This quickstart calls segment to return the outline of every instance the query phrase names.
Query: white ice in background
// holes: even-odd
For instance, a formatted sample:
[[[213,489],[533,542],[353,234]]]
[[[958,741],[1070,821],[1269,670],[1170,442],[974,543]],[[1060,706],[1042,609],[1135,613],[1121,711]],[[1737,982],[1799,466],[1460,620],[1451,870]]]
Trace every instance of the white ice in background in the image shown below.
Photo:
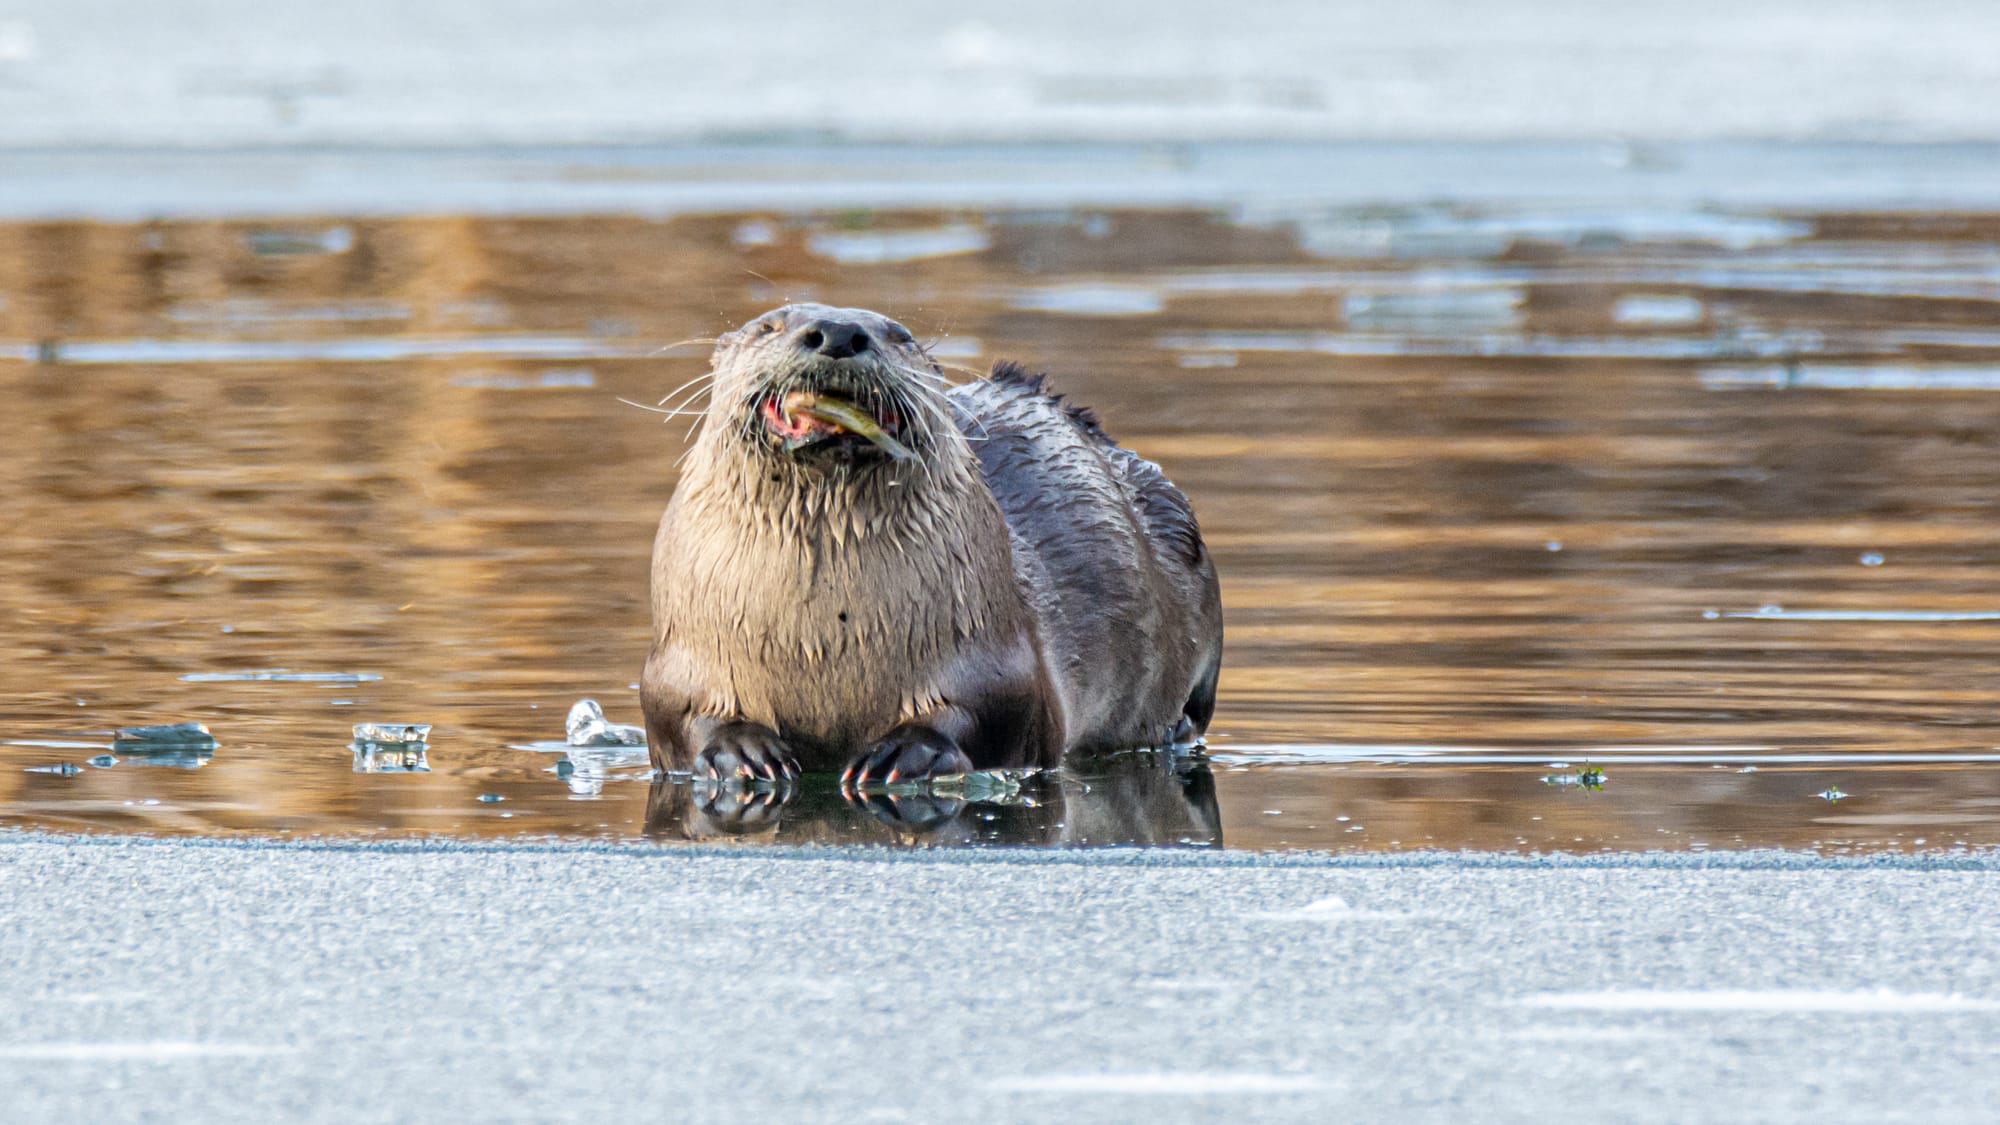
[[[1807,222],[1700,208],[1607,210],[1482,212],[1443,207],[1340,209],[1328,210],[1265,205],[1240,209],[1237,220],[1252,227],[1284,226],[1296,232],[1302,250],[1327,259],[1494,258],[1523,243],[1554,245],[1577,251],[1645,244],[1706,244],[1734,250],[1787,243],[1810,236],[1814,228]]]
[[[472,389],[512,390],[565,389],[587,389],[596,386],[596,377],[593,369],[581,367],[566,368],[549,368],[530,374],[515,372],[480,370],[454,374],[450,381],[453,386]]]
[[[1990,65],[2000,34],[2000,6],[1969,0],[1830,5],[1809,0],[1686,0],[1673,4],[1419,0],[1388,6],[1344,0],[1286,6],[1280,15],[1226,0],[1160,0],[1141,9],[1055,0],[967,0],[946,10],[908,0],[876,0],[841,9],[854,48],[897,66],[845,67],[836,82],[811,61],[829,50],[825,8],[805,0],[773,0],[751,11],[737,6],[637,5],[600,0],[510,6],[502,19],[477,0],[353,0],[336,6],[299,0],[111,0],[91,4],[31,3],[35,21],[0,19],[0,65],[9,81],[0,146],[454,145],[613,145],[709,138],[809,137],[895,141],[1128,139],[1169,144],[1206,139],[1586,137],[1614,139],[1603,158],[1638,176],[1673,162],[1647,140],[1701,136],[1990,140],[1999,128],[2000,69]]]
[[[1407,333],[1448,333],[1468,331],[1513,329],[1521,325],[1526,292],[1513,286],[1487,289],[1456,289],[1404,291],[1350,291],[1340,301],[1342,319],[1349,327],[1362,330]]]
[[[297,1051],[296,1047],[280,1045],[199,1042],[193,1041],[135,1041],[131,1042],[61,1042],[0,1045],[0,1059],[55,1062],[110,1061],[177,1062],[205,1058],[233,1058],[275,1055]]]
[[[1340,896],[1326,896],[1293,909],[1252,914],[1252,918],[1268,921],[1321,923],[1370,922],[1404,922],[1421,920],[1424,916],[1416,913],[1356,909]]]
[[[0,66],[18,65],[34,62],[38,55],[38,45],[33,25],[19,21],[0,21]]]
[[[1307,1075],[1229,1072],[1174,1071],[1162,1072],[1132,1072],[1101,1074],[1049,1074],[996,1080],[991,1088],[1007,1091],[1051,1093],[1087,1093],[1178,1096],[1232,1094],[1277,1094],[1307,1092],[1321,1089],[1325,1084],[1321,1079]]]
[[[1786,621],[1934,623],[1992,621],[2000,620],[2000,611],[1963,610],[1871,609],[1835,610],[1787,609],[1775,606],[1766,606],[1754,611],[1728,611],[1722,617]]]
[[[982,228],[965,224],[954,224],[936,228],[892,230],[820,231],[809,236],[806,247],[814,255],[845,264],[874,264],[897,263],[980,252],[991,245],[990,235]]]
[[[778,237],[776,226],[767,221],[758,219],[744,221],[738,225],[732,236],[732,240],[738,247],[751,248],[774,245]]]
[[[1353,357],[1444,357],[1620,359],[1694,359],[1788,357],[1827,350],[1821,334],[1811,330],[1769,332],[1751,329],[1716,336],[1646,335],[1589,337],[1459,328],[1455,331],[1440,327],[1424,331],[1365,330],[1349,332],[1250,330],[1168,333],[1157,338],[1156,345],[1167,350],[1300,353]]]
[[[1139,316],[1160,313],[1164,307],[1164,296],[1150,287],[1127,284],[1080,282],[1023,288],[1009,301],[1014,308],[1079,316]]]
[[[1177,356],[1177,365],[1183,368],[1232,368],[1238,365],[1238,358],[1235,354],[1227,352],[1204,353],[1200,352],[1183,352]]]
[[[53,346],[46,361],[65,364],[119,364],[321,362],[396,362],[425,358],[466,357],[568,359],[643,358],[657,351],[657,346],[625,343],[595,338],[522,334],[449,337],[373,336],[324,339],[268,340],[136,339],[63,341]]]
[[[1684,295],[1628,294],[1618,298],[1613,308],[1613,319],[1620,324],[1639,326],[1676,326],[1698,323],[1704,315],[1704,306],[1700,298]]]
[[[1536,994],[1520,998],[1516,1003],[1535,1008],[1613,1012],[1642,1011],[1851,1013],[2000,1011],[2000,999],[1970,997],[1955,993],[1907,993],[1884,989],[1848,991],[1818,990],[1619,990]]]
[[[975,358],[984,354],[984,346],[980,338],[969,336],[947,336],[940,338],[922,338],[926,351],[935,358],[946,359],[960,359]]]
[[[1921,366],[1889,363],[1878,365],[1829,364],[1795,364],[1748,367],[1716,367],[1703,369],[1698,376],[1702,388],[1710,390],[1792,389],[1908,391],[1933,390],[2000,390],[2000,366],[1955,364]],[[2000,347],[2000,336],[1993,343]]]
[[[1012,63],[1021,58],[1027,46],[1011,40],[993,24],[979,19],[969,19],[953,25],[938,39],[938,59],[944,66],[959,70],[979,70]]]
[[[180,302],[169,306],[163,314],[167,320],[186,323],[253,324],[390,321],[408,320],[412,314],[411,306],[401,301],[363,299],[335,301],[301,301],[246,297]]]

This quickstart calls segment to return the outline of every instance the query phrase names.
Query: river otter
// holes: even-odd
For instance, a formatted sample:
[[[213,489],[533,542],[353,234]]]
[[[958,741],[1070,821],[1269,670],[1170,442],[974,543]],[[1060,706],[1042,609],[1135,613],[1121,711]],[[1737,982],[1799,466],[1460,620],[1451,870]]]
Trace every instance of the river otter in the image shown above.
[[[642,701],[655,766],[751,783],[784,783],[803,770],[844,768],[843,785],[855,788],[987,768],[1056,765],[1065,752],[1156,746],[1198,738],[1210,720],[1222,647],[1218,582],[1186,497],[1151,463],[1115,445],[1088,411],[1063,403],[1038,376],[1002,363],[987,378],[953,387],[905,327],[874,312],[797,303],[762,315],[716,341],[705,421],[658,529],[652,563],[653,646],[643,674]]]

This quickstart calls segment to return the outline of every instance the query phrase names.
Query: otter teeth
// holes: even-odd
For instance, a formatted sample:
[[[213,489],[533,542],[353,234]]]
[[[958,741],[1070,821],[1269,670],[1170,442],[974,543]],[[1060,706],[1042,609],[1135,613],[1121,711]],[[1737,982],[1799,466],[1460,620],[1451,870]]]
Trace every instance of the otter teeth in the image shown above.
[[[783,424],[794,436],[792,440],[800,440],[816,433],[852,433],[869,441],[895,459],[904,460],[914,456],[912,452],[886,430],[881,422],[856,404],[838,397],[791,390],[785,395],[780,407]]]

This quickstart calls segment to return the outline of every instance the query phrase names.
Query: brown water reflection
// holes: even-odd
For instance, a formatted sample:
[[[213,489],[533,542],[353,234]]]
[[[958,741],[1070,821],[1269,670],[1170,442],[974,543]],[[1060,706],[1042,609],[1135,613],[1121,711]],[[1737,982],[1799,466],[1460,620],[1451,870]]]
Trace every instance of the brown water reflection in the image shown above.
[[[810,799],[786,811],[779,838],[1145,840],[1324,848],[1930,847],[2000,843],[1995,683],[2000,599],[1991,582],[2000,487],[2000,215],[1558,214],[1305,210],[1256,214],[1063,212],[482,220],[452,219],[0,225],[0,384],[4,391],[0,661],[0,825],[169,832],[644,833],[690,835],[684,797],[624,774],[581,794],[548,770],[558,755],[513,747],[561,736],[564,710],[583,695],[634,721],[650,530],[671,489],[681,432],[616,400],[650,401],[703,369],[701,338],[789,297],[875,306],[937,340],[940,358],[976,368],[1004,355],[1046,368],[1192,494],[1223,572],[1230,644],[1212,749],[1213,809],[1181,800],[1189,779],[1120,767],[1026,804],[961,809],[942,834]],[[221,746],[195,767],[84,764],[118,726],[205,721]],[[435,723],[426,773],[354,773],[349,727],[370,718]],[[1602,790],[1544,781],[1587,762],[1605,771]],[[363,675],[299,680],[213,677],[269,669]],[[76,776],[24,771],[68,760]]]

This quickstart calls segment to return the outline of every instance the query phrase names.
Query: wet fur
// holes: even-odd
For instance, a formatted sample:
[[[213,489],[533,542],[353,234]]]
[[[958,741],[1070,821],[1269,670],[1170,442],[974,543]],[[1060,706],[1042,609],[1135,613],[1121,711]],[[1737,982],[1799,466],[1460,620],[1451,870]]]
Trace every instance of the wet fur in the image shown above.
[[[1088,413],[1065,405],[1038,378],[1004,365],[991,378],[948,390],[928,358],[895,323],[863,311],[796,306],[770,314],[719,341],[709,413],[656,537],[653,573],[654,644],[641,688],[655,760],[666,768],[689,769],[703,720],[756,722],[777,731],[806,768],[835,768],[905,724],[953,720],[963,748],[977,767],[1054,764],[1066,749],[1157,745],[1175,732],[1198,734],[1207,722],[1221,652],[1216,582],[1185,499],[1152,465],[1113,444]],[[768,448],[755,416],[756,396],[799,386],[895,399],[916,464],[866,457],[797,457]],[[757,326],[774,316],[790,334],[804,316],[861,316],[892,345],[834,365],[815,364]]]
[[[964,428],[983,437],[974,445],[983,481],[1002,509],[1012,533],[1020,588],[1039,622],[1049,666],[1064,697],[1070,749],[1107,750],[1161,744],[1184,713],[1198,736],[1210,720],[1221,653],[1220,591],[1190,504],[1156,465],[1115,444],[1090,410],[1067,403],[1050,389],[1046,377],[1003,362],[987,379],[953,388],[950,395]]]

